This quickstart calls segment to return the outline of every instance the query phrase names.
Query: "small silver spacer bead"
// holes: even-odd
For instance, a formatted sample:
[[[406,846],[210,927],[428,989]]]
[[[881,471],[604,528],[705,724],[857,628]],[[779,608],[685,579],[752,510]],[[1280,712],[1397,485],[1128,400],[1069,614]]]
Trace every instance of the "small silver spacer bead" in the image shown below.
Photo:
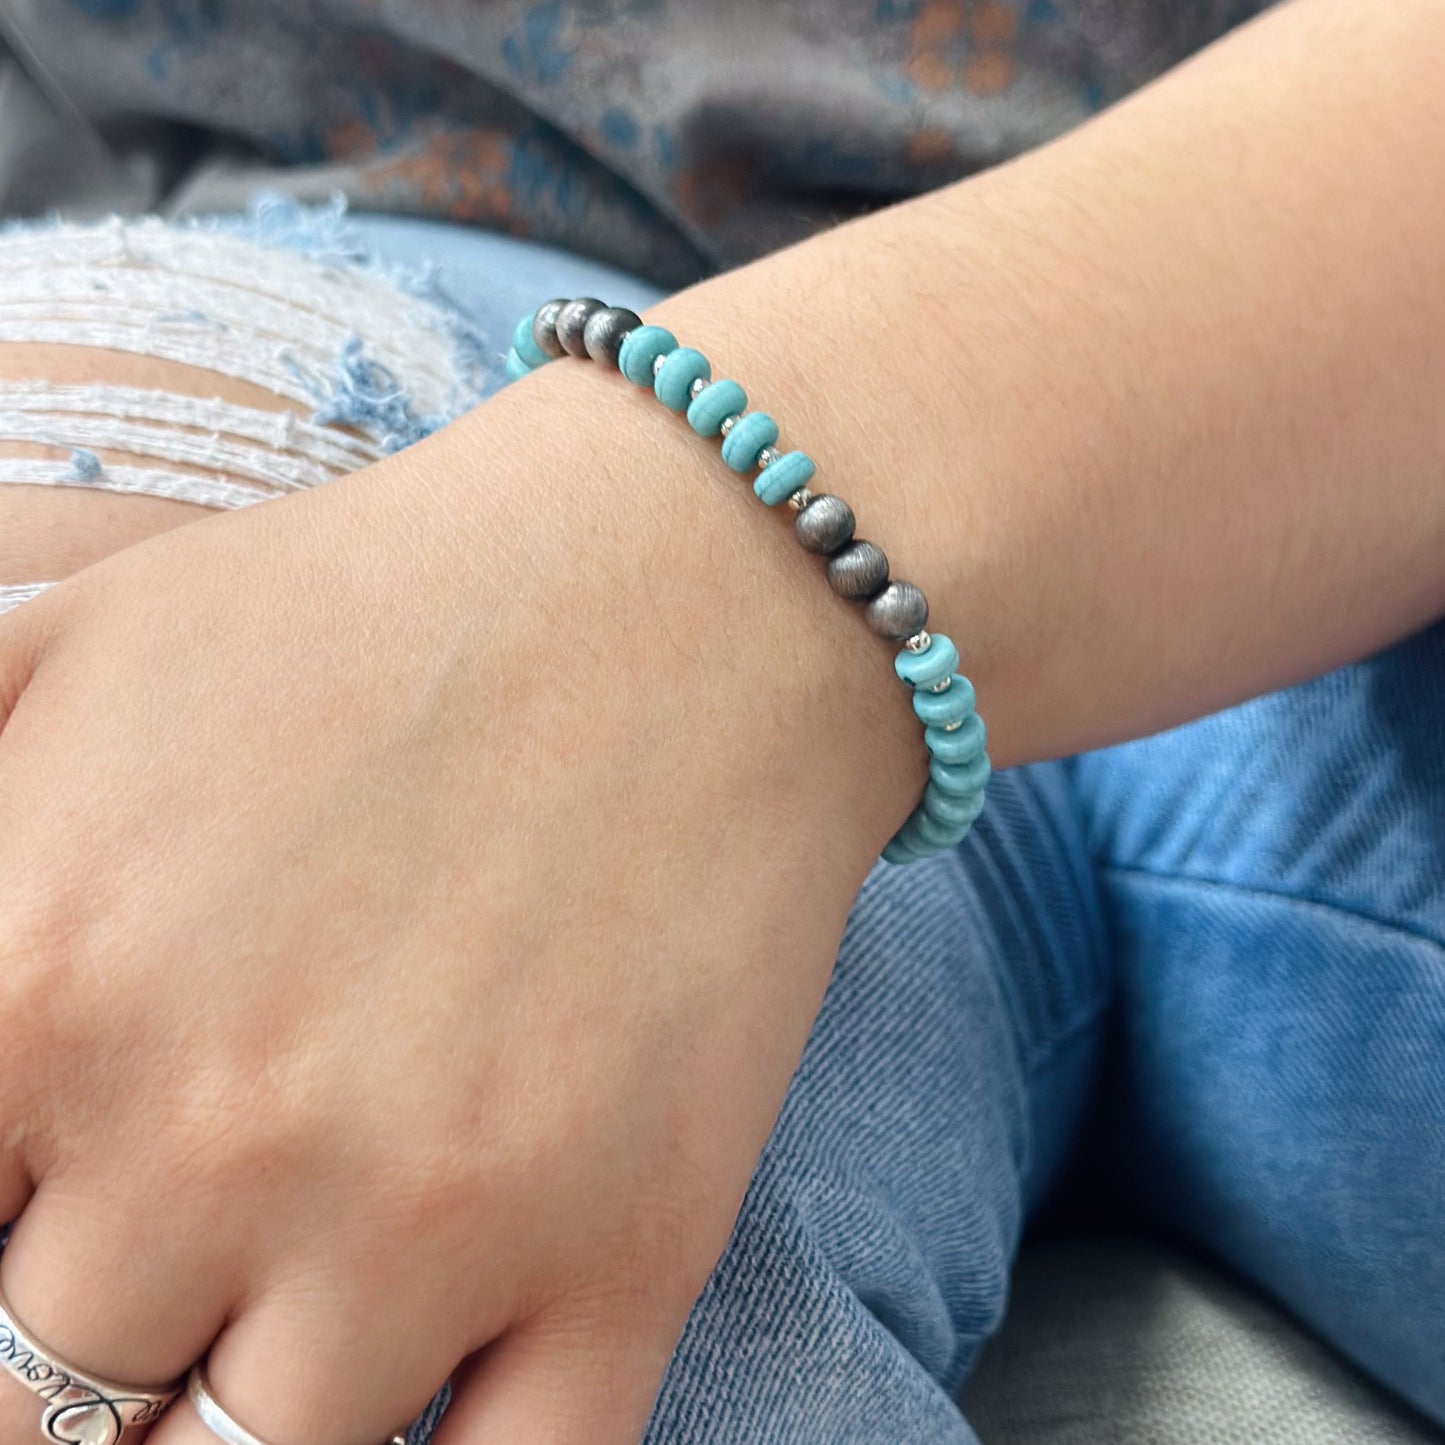
[[[742,414],[733,414],[724,418],[720,425],[719,432],[721,437],[726,438],[734,427],[741,421]]]
[[[927,650],[931,643],[931,635],[924,629],[906,640],[904,645],[907,650],[914,653],[921,653]]]
[[[780,457],[781,453],[775,446],[765,446],[759,453],[755,463],[760,470],[765,469]]]
[[[930,692],[939,693],[947,691],[951,685],[951,676],[942,679],[930,685],[928,689]]]
[[[946,732],[954,732],[961,728],[964,720],[960,719],[955,721],[944,724],[943,729]]]
[[[812,500],[813,495],[807,487],[803,485],[788,498],[788,503],[794,511],[800,511]]]
[[[710,383],[705,377],[698,377],[691,384],[689,390],[689,395],[690,399],[695,400]]]
[[[667,358],[667,352],[656,356],[652,365],[652,373],[655,379],[658,376]]]

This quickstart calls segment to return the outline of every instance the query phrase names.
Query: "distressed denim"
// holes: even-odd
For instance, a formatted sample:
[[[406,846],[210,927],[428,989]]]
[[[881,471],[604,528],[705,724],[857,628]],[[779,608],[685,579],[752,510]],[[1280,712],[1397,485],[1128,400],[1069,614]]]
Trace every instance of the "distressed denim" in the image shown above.
[[[1367,662],[1139,743],[998,775],[985,814],[957,850],[902,870],[879,864],[855,901],[824,1003],[723,1255],[690,1317],[655,1406],[646,1445],[970,1445],[976,1438],[953,1398],[1007,1304],[1009,1272],[1023,1229],[1074,1161],[1107,1178],[1118,1198],[1230,1263],[1387,1385],[1445,1424],[1445,722],[1445,626],[1438,626]],[[459,315],[478,396],[490,390],[515,317],[550,295],[594,294],[639,308],[654,297],[643,284],[544,248],[430,224],[358,218],[341,265],[379,256]],[[382,450],[422,435],[446,410],[417,404],[404,374],[356,394],[338,349],[339,381],[315,401],[321,421],[369,422]],[[270,241],[315,246],[316,236],[272,215]],[[406,406],[377,422],[377,398]],[[412,1433],[425,1440],[441,1400]]]

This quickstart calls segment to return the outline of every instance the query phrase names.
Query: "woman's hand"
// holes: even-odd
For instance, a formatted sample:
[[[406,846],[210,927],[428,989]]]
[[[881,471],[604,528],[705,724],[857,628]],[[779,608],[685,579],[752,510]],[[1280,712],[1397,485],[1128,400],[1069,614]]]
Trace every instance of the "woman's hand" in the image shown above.
[[[175,1378],[209,1350],[213,1391],[232,1416],[277,1445],[372,1445],[410,1420],[461,1362],[470,1360],[442,1440],[470,1445],[631,1445],[639,1436],[682,1322],[720,1252],[816,1011],[853,893],[922,781],[915,725],[891,682],[890,653],[831,595],[786,533],[693,437],[620,381],[558,366],[508,393],[432,442],[354,479],[155,537],[84,570],[0,623],[0,1217],[20,1217],[3,1262],[3,1292],[29,1329],[76,1367],[138,1385]],[[34,1438],[39,1403],[8,1378],[0,1382],[0,1439]],[[153,1445],[210,1441],[183,1401],[152,1433]]]

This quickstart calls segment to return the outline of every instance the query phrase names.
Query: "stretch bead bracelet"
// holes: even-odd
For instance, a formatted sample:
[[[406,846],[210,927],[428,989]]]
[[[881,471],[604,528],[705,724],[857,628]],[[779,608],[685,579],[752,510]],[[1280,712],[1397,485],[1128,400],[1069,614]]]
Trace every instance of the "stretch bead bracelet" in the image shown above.
[[[928,604],[921,590],[911,582],[890,580],[888,560],[877,544],[855,537],[855,515],[841,497],[809,490],[816,466],[804,452],[778,450],[779,427],[767,413],[747,411],[747,396],[737,381],[713,379],[709,361],[701,352],[682,346],[667,328],[645,324],[635,312],[588,298],[550,300],[517,324],[505,371],[512,381],[559,357],[588,358],[619,371],[633,384],[649,387],[668,410],[683,413],[694,431],[705,437],[722,437],[722,460],[737,473],[756,472],[752,490],[766,505],[791,504],[796,538],[807,551],[826,558],[826,577],[838,596],[863,604],[872,630],[903,645],[895,660],[896,675],[912,689],[912,702],[930,752],[930,777],[923,798],[885,847],[881,857],[893,864],[909,863],[948,849],[960,842],[982,809],[990,771],[984,724],[975,711],[974,686],[958,672],[958,651],[948,636],[927,632]]]

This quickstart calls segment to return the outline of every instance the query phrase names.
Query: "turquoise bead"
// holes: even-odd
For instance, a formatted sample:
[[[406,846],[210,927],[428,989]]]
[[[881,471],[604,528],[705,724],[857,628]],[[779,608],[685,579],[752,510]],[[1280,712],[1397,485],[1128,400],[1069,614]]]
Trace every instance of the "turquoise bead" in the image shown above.
[[[919,719],[926,725],[942,726],[954,722],[961,722],[975,709],[975,689],[966,677],[953,673],[949,688],[939,692],[924,689],[916,690],[913,695],[913,708]]]
[[[909,850],[915,859],[921,859],[932,855],[935,849],[918,836],[916,821],[922,815],[921,810],[916,808],[894,835],[901,847]]]
[[[921,808],[916,808],[901,831],[904,840],[918,851],[933,854],[955,846],[967,831],[966,827],[961,830],[932,817]]]
[[[982,812],[984,804],[984,793],[977,792],[965,797],[953,796],[938,789],[931,782],[925,793],[922,806],[928,815],[953,828],[967,828]]]
[[[665,328],[653,325],[643,325],[632,330],[622,344],[618,358],[619,368],[627,379],[637,385],[651,388],[654,382],[653,367],[656,358],[676,350],[678,346],[677,338]]]
[[[509,350],[505,359],[505,374],[508,381],[515,381],[529,374],[532,370],[514,348]]]
[[[925,856],[903,840],[900,834],[895,834],[884,848],[880,856],[886,861],[895,865],[905,865],[919,860]]]
[[[925,742],[933,756],[947,763],[965,763],[971,761],[983,750],[986,740],[986,730],[977,713],[972,713],[957,730],[951,731],[931,726],[926,727],[924,731]]]
[[[687,419],[694,431],[709,438],[718,435],[722,423],[728,416],[741,413],[746,409],[747,397],[743,388],[735,381],[727,379],[714,382],[700,393],[688,406]]]
[[[815,464],[805,453],[793,451],[782,455],[761,471],[753,483],[755,493],[766,505],[773,506],[784,501],[811,480],[815,473]]]
[[[934,758],[930,764],[930,779],[939,791],[960,797],[980,792],[986,787],[992,772],[991,762],[986,752],[981,752],[972,761],[962,764],[949,764]]]
[[[924,688],[952,674],[957,668],[959,659],[956,647],[945,634],[932,633],[929,647],[921,652],[912,652],[905,648],[895,658],[895,671],[901,680],[916,688]]]
[[[768,414],[761,412],[745,414],[724,439],[722,445],[722,458],[731,469],[740,473],[751,470],[756,465],[758,455],[764,447],[777,441],[779,433],[777,425]]]
[[[534,337],[532,327],[534,313],[528,315],[518,322],[512,338],[512,348],[529,370],[539,367],[546,363],[549,359],[537,344]]]
[[[653,382],[654,391],[659,401],[670,410],[680,412],[687,410],[691,402],[690,389],[698,378],[706,380],[711,378],[711,364],[703,354],[693,348],[680,348],[669,353]]]

